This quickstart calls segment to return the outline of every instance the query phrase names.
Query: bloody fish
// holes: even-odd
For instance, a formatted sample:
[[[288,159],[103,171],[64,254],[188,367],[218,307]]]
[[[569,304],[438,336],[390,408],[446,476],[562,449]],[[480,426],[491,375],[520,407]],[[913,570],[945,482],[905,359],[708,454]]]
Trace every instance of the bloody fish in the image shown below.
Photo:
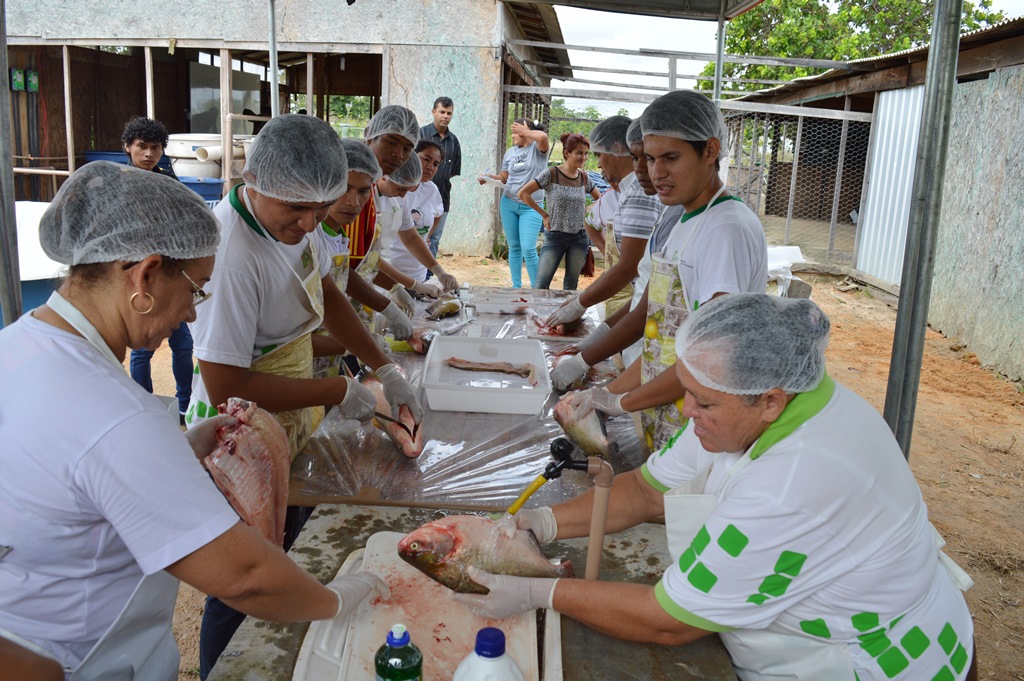
[[[618,449],[616,444],[608,440],[604,418],[595,410],[590,410],[582,414],[575,414],[570,406],[568,399],[563,398],[554,406],[553,415],[568,437],[585,453],[589,456],[607,457]]]
[[[218,444],[204,460],[204,464],[211,474],[216,484],[245,523],[255,529],[268,541],[276,546],[282,546],[287,502],[289,473],[291,455],[287,434],[275,418],[252,402],[232,397],[218,410],[236,418],[236,424],[219,428],[217,434]]]
[[[423,452],[423,445],[422,428],[418,428],[413,417],[412,413],[406,405],[402,405],[398,419],[416,436],[412,436],[406,430],[394,423],[374,418],[374,425],[385,432],[391,439],[402,454],[409,458],[416,458]],[[393,416],[390,405],[384,394],[383,385],[375,379],[367,379],[362,383],[375,394],[377,400],[376,411],[386,416]]]
[[[544,555],[532,532],[518,530],[511,536],[506,535],[497,522],[484,517],[464,515],[456,515],[429,522],[408,534],[398,543],[398,553],[402,559],[436,581],[459,593],[488,593],[488,589],[473,581],[468,574],[468,567],[473,566],[491,573],[531,577],[574,577],[574,569],[570,560],[554,565]]]
[[[416,353],[422,354],[426,354],[431,344],[438,334],[438,330],[421,327],[413,330],[412,336],[408,339],[408,343]]]
[[[456,314],[463,309],[463,304],[460,299],[454,296],[444,296],[427,307],[426,311],[428,320],[436,320]]]
[[[530,318],[537,328],[538,335],[577,337],[582,329],[584,323],[582,318],[568,322],[551,325],[546,325],[541,317],[534,315],[530,315]]]

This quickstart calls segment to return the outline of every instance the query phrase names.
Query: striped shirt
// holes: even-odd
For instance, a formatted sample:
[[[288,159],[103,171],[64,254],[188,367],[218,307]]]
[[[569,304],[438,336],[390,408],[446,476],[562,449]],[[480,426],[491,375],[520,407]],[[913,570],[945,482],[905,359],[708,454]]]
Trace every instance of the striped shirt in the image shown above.
[[[650,196],[646,195],[639,181],[633,181],[621,195],[619,207],[613,219],[614,230],[623,237],[637,238],[646,240],[650,238],[655,224],[663,207],[664,207],[657,195]]]

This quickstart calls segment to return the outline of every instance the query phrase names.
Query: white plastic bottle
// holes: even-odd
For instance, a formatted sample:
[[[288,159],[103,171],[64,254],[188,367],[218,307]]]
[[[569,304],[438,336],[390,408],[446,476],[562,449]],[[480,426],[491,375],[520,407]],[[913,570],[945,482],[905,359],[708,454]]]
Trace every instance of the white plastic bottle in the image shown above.
[[[505,651],[505,636],[502,630],[487,626],[477,633],[475,648],[458,666],[453,677],[453,681],[524,681],[524,676],[515,662]]]

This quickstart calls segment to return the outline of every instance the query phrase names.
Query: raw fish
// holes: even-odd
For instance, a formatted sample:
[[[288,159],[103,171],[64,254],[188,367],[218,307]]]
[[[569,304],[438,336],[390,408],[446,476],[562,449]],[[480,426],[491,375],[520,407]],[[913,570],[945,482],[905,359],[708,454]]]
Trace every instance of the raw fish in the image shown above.
[[[464,515],[456,515],[429,522],[404,537],[398,544],[398,555],[408,563],[441,584],[459,593],[488,593],[487,589],[468,577],[468,567],[473,566],[491,573],[533,577],[574,577],[574,569],[570,560],[557,565],[552,564],[543,554],[532,532],[519,530],[511,537],[504,534],[497,522],[484,517]]]
[[[411,336],[407,342],[417,354],[425,354],[429,349],[431,343],[438,334],[437,330],[422,327],[420,328],[415,328]]]
[[[436,320],[456,314],[463,309],[463,303],[456,296],[446,296],[439,299],[426,308],[427,320]]]
[[[595,409],[579,415],[575,414],[569,404],[569,400],[564,398],[554,406],[553,415],[568,437],[585,453],[589,456],[607,457],[618,449],[617,445],[608,440],[604,420]]]
[[[518,364],[513,364],[509,362],[479,362],[452,357],[445,360],[448,366],[458,369],[470,371],[491,371],[524,377],[533,386],[537,386],[536,368],[532,363]]]
[[[544,320],[538,316],[534,315],[530,315],[531,321],[536,325],[538,334],[556,337],[561,336],[578,337],[584,325],[583,318],[550,326],[544,324]]]
[[[407,426],[416,435],[412,438],[409,433],[396,424],[374,418],[374,425],[385,432],[395,444],[401,453],[410,458],[417,458],[423,451],[422,428],[417,428],[411,412],[407,406],[402,405],[398,419]],[[367,379],[362,383],[376,395],[377,401],[376,411],[387,416],[392,416],[390,405],[385,396],[382,384],[374,379]]]
[[[217,429],[218,446],[204,459],[204,464],[211,474],[216,484],[245,523],[257,530],[265,539],[276,546],[282,546],[287,502],[289,472],[291,457],[287,434],[275,418],[252,402],[232,397],[219,410],[236,418],[237,424]]]

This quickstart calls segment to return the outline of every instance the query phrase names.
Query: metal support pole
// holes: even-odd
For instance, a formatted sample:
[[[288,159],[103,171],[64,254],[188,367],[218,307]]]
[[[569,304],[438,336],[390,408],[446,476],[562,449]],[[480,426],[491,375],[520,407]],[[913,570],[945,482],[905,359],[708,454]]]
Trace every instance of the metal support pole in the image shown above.
[[[865,163],[862,179],[861,197],[858,209],[858,217],[855,225],[853,267],[857,268],[859,251],[862,235],[862,217],[865,213],[866,202],[870,187],[871,167],[873,157],[877,143],[877,137],[873,121],[869,127],[868,151]],[[878,111],[879,93],[875,93],[871,111]]]
[[[145,73],[146,97],[147,118],[155,119],[155,95],[153,65],[152,52],[151,47],[147,46],[144,49]]]
[[[830,224],[830,228],[828,248],[826,255],[826,263],[830,261],[834,246],[840,196],[844,169],[845,153],[849,125],[849,121],[844,119],[842,123],[841,137],[836,167],[836,174],[834,186],[834,192]],[[851,100],[848,95],[845,99],[844,111],[850,111]]]
[[[279,72],[276,33],[275,0],[268,0],[269,10],[268,20],[269,38],[269,49],[271,98],[271,114],[273,118],[280,114],[279,89]]]
[[[904,454],[908,459],[915,414],[930,296],[947,154],[952,95],[955,85],[963,0],[938,0],[933,15],[932,40],[927,62],[924,99],[900,292],[900,296],[885,404],[883,414]]]
[[[65,110],[65,120],[68,163],[68,172],[74,172],[75,168],[75,153],[73,129],[72,104],[71,93],[71,65],[69,48],[66,44],[63,48],[63,67]]]
[[[668,88],[670,92],[677,90],[677,59],[673,56],[668,56]]]
[[[0,258],[0,306],[4,325],[8,326],[21,316],[23,303],[21,292],[15,207],[15,191],[12,165],[9,161],[12,157],[10,76],[7,44],[5,0],[0,1],[0,75],[0,158],[4,160],[0,168],[0,233],[2,252]]]
[[[220,49],[220,100],[221,122],[221,143],[223,151],[223,155],[221,160],[223,185],[223,196],[230,189],[231,175],[231,166],[233,162],[232,137],[232,121],[230,117],[232,98],[232,64],[231,51],[227,49]]]
[[[793,161],[791,171],[789,198],[789,203],[787,213],[787,218],[784,241],[784,245],[788,245],[793,217],[795,202],[795,196],[800,148],[804,116],[799,116],[798,119]]]
[[[725,32],[726,28],[725,13],[726,0],[721,0],[720,9],[718,20],[718,35],[714,77],[713,98],[716,102],[721,100],[721,88],[725,47]]]
[[[307,53],[307,97],[307,112],[312,116],[317,117],[317,108],[315,99],[314,78],[314,57],[313,53]]]

